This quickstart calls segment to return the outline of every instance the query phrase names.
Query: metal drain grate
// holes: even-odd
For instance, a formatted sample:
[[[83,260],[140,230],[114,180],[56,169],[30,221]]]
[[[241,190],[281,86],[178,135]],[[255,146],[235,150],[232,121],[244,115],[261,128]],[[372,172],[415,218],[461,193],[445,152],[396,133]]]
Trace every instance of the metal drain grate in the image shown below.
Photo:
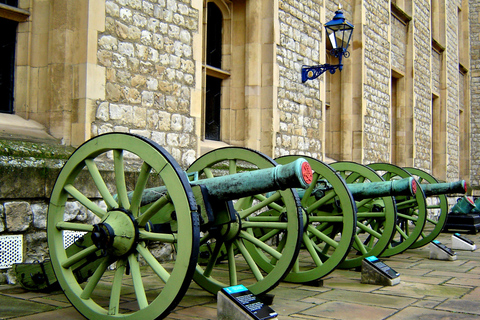
[[[72,245],[75,241],[83,236],[83,235],[87,233],[85,232],[65,230],[63,231],[64,247],[65,249]]]
[[[4,236],[0,236],[0,269],[10,268],[13,264],[18,263],[23,263],[23,235],[6,235]]]

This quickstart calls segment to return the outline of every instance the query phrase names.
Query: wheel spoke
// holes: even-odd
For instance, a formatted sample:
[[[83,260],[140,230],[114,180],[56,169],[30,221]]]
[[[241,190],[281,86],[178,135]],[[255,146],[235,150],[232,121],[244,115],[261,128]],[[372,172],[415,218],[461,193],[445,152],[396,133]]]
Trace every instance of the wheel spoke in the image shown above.
[[[92,245],[75,254],[68,258],[64,261],[61,264],[63,268],[67,269],[74,265],[76,263],[94,253],[99,250],[95,245]]]
[[[235,256],[235,252],[233,244],[230,242],[226,244],[228,261],[229,277],[230,286],[233,286],[238,284],[237,280],[236,265]]]
[[[401,236],[402,237],[405,239],[409,238],[408,237],[408,235],[404,230],[403,231],[401,227],[397,225],[396,228],[397,231]],[[408,230],[408,228],[405,229]]]
[[[245,260],[250,268],[257,281],[261,281],[264,278],[260,270],[257,265],[254,261],[250,254],[245,247],[242,241],[236,238],[234,242],[237,247],[245,259]]]
[[[312,192],[315,188],[318,180],[320,176],[319,175],[317,172],[314,172],[312,178],[312,182],[305,191],[301,201],[302,206],[304,207],[308,206],[306,204]]]
[[[232,159],[230,159],[229,162],[229,174],[233,174],[237,173],[237,165],[236,160]]]
[[[240,231],[240,237],[252,243],[259,248],[263,250],[272,256],[276,259],[280,259],[282,255],[281,252],[276,251],[275,249],[263,242],[259,240],[250,234],[244,231]]]
[[[142,244],[137,245],[137,250],[142,257],[144,258],[147,263],[152,269],[159,277],[166,284],[170,277],[170,275],[166,269],[162,266],[149,250],[145,248]],[[133,272],[132,275],[133,277]]]
[[[141,240],[158,241],[164,243],[176,243],[176,239],[174,234],[159,233],[144,231],[145,230],[140,230],[139,235],[139,239]]]
[[[130,207],[130,203],[128,199],[126,184],[125,180],[124,163],[123,150],[113,150],[114,162],[115,181],[118,197],[119,205],[124,208],[128,210]]]
[[[79,296],[83,299],[89,299],[92,293],[95,288],[108,267],[111,263],[108,257],[105,257],[97,268],[94,273],[88,280],[87,284],[84,289],[81,295]]]
[[[400,213],[398,213],[398,217],[401,218],[412,221],[417,221],[418,219],[418,217],[415,217],[411,215]]]
[[[104,200],[106,204],[108,209],[118,207],[118,205],[113,196],[112,196],[95,163],[92,159],[87,159],[86,158],[85,163],[92,178],[99,192]]]
[[[306,208],[307,213],[309,214],[316,210],[321,206],[325,204],[331,200],[336,196],[336,193],[332,190],[330,190],[320,199],[316,201],[312,204]]]
[[[139,263],[135,254],[131,254],[128,256],[128,260],[131,272],[132,279],[135,292],[139,308],[142,309],[146,308],[148,306],[148,302],[145,291],[140,270]]]
[[[319,267],[323,265],[323,263],[320,258],[318,254],[316,249],[314,248],[313,243],[308,237],[306,233],[304,233],[303,236],[303,242],[314,262],[317,267]]]
[[[344,217],[340,215],[332,215],[329,213],[325,212],[325,214],[329,214],[331,215],[329,215],[309,216],[309,221],[312,222],[316,222],[323,223],[327,222],[332,223],[342,223],[344,219]]]
[[[215,265],[218,257],[219,257],[221,249],[224,243],[223,241],[218,240],[215,242],[215,246],[213,252],[210,257],[207,265],[203,273],[204,276],[206,277],[210,277],[211,273],[212,272]]]
[[[262,201],[262,202],[271,197],[275,197],[275,199],[281,198],[281,195],[279,191],[276,191],[275,194],[273,194],[269,197],[268,198],[263,195],[259,194],[258,194],[254,196],[257,200]],[[284,207],[275,202],[269,202],[268,205],[269,208],[273,208],[272,209],[277,211],[278,212],[282,212],[284,211]]]
[[[141,201],[142,196],[149,178],[152,167],[146,163],[144,162],[141,168],[137,182],[131,199],[131,203],[130,210],[135,218],[136,217],[137,217],[139,213],[139,209]]]
[[[308,225],[307,230],[313,234],[314,236],[323,241],[329,245],[335,248],[337,248],[339,244],[334,240],[325,234],[321,232],[311,225]]]
[[[372,228],[368,227],[368,225],[366,225],[360,222],[357,222],[357,227],[358,227],[364,231],[368,233],[378,239],[379,239],[383,236],[378,232],[376,231]]]
[[[285,230],[289,227],[287,222],[282,222],[254,221],[245,221],[243,222],[242,223],[242,228],[267,228],[269,229],[274,228],[280,230]]]
[[[142,214],[136,219],[137,221],[139,226],[144,227],[149,220],[155,215],[164,207],[170,204],[171,204],[169,195],[164,195],[157,200]],[[172,218],[168,217],[163,220],[167,221],[171,219]],[[156,218],[159,218],[157,214]]]
[[[100,218],[102,218],[105,216],[106,212],[93,202],[84,195],[77,189],[73,186],[73,185],[69,184],[64,187],[65,191],[69,193],[69,194],[83,205],[89,210]]]
[[[264,200],[253,206],[244,210],[238,212],[238,215],[239,213],[241,219],[245,219],[250,215],[258,210],[259,210],[267,206],[275,201],[280,199],[280,193],[276,192],[278,193],[276,193],[270,197],[264,199]]]
[[[127,263],[125,259],[117,260],[117,264],[113,279],[109,305],[109,315],[114,315],[118,314],[119,310],[120,298],[123,279],[123,275],[125,274],[126,264]]]
[[[93,228],[93,226],[91,225],[79,223],[66,222],[62,221],[63,222],[58,222],[55,227],[59,230],[77,231],[84,232],[92,232]]]
[[[358,250],[364,255],[368,252],[366,248],[362,242],[358,235],[355,235],[354,237],[354,241],[356,245],[355,248]]]

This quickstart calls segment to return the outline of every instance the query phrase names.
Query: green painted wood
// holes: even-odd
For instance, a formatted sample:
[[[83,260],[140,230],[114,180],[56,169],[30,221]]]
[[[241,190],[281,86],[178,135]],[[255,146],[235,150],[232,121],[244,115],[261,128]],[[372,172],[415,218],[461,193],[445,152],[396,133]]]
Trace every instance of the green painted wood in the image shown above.
[[[421,188],[418,188],[414,196],[395,196],[395,200],[397,208],[397,220],[396,231],[388,248],[383,252],[382,256],[387,257],[403,252],[412,246],[420,236],[423,231],[427,218],[427,206],[425,194]],[[408,171],[392,164],[386,163],[376,163],[367,165],[378,173],[387,181],[408,178],[412,176]]]
[[[356,230],[357,214],[357,208],[345,182],[332,167],[314,158],[305,157],[314,171],[312,184],[306,189],[301,201],[305,217],[305,232],[302,238],[302,250],[294,267],[285,280],[290,282],[303,283],[315,281],[329,274],[343,262],[350,251]],[[299,156],[286,156],[275,159],[278,163],[283,164],[289,163],[299,158]],[[328,187],[319,195],[314,193],[316,187],[320,184],[324,184]]]
[[[235,219],[205,231],[201,240],[202,264],[197,265],[194,281],[207,291],[215,293],[222,288],[240,283],[248,270],[249,280],[244,284],[253,294],[262,294],[274,288],[288,273],[296,260],[300,247],[300,243],[303,232],[303,217],[298,197],[292,189],[278,190],[282,187],[274,187],[276,191],[269,195],[258,188],[253,194],[243,197],[233,194],[236,198],[232,203],[235,211]],[[198,159],[188,168],[187,173],[198,173],[199,180],[210,179],[222,179],[227,185],[230,178],[234,175],[275,168],[276,164],[273,160],[255,151],[243,148],[229,147],[214,150],[204,155]],[[218,272],[225,272],[224,265],[228,270],[229,280],[225,282],[219,280],[217,276]],[[216,263],[223,260],[227,261],[220,265]],[[215,187],[218,188],[217,182],[213,182]]]
[[[96,137],[86,142],[75,151],[62,169],[55,183],[50,201],[47,219],[47,238],[53,269],[60,285],[69,300],[81,314],[90,319],[155,319],[166,316],[181,300],[191,281],[197,260],[200,236],[197,208],[190,185],[184,173],[172,157],[162,148],[150,140],[130,134],[112,133]],[[63,247],[63,230],[86,231],[94,244],[81,246],[74,254]],[[161,181],[168,193],[168,197],[162,197],[146,208],[142,208],[141,196],[148,180]],[[69,200],[76,200],[95,214],[97,220],[70,221],[64,210]],[[97,169],[110,162],[114,167],[115,190],[105,189],[105,177],[100,176]],[[77,267],[90,260],[96,260],[96,267],[92,269],[86,283],[77,278],[78,270],[85,271],[86,267]],[[126,168],[139,163],[140,167],[137,182],[131,186],[125,179]],[[170,248],[175,254],[174,261],[164,262],[156,257],[156,250],[163,247]],[[120,301],[124,295],[136,297],[138,307],[131,309],[120,308]],[[163,221],[165,228],[152,231],[150,220]],[[110,292],[110,300],[106,303],[95,293],[100,290]],[[84,179],[90,179],[98,190],[84,190]],[[152,270],[156,276],[145,279],[144,268]],[[110,268],[116,269],[112,278],[106,271]],[[79,176],[82,169],[89,173],[89,177]],[[134,196],[128,197],[129,191]],[[105,206],[98,203],[105,201]],[[119,193],[119,197],[112,196]]]
[[[428,173],[417,168],[404,168],[416,178],[425,194],[427,199],[426,203],[427,217],[425,225],[418,239],[409,247],[413,249],[421,247],[436,239],[437,237],[443,229],[447,219],[448,211],[448,202],[445,194],[452,192],[466,193],[466,185],[464,180],[451,183],[439,183],[438,180]]]

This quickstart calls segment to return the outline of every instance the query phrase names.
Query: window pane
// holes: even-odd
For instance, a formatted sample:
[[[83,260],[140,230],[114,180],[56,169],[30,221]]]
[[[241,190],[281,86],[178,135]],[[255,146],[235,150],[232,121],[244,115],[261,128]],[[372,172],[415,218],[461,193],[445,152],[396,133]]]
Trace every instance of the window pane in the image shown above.
[[[220,112],[221,90],[221,86],[222,80],[220,79],[209,76],[207,76],[206,83],[206,99],[205,122],[205,139],[220,141]]]
[[[222,31],[223,17],[221,11],[214,3],[210,2],[208,3],[207,26],[207,45],[206,60],[206,64],[217,68],[221,68],[222,50]]]
[[[0,0],[0,3],[5,4],[11,6],[17,7],[18,5],[18,0]]]
[[[14,71],[15,52],[16,34],[17,22],[12,21],[0,18],[0,29],[3,34],[0,38],[0,58],[2,62],[0,65],[0,112],[7,113],[13,113]]]

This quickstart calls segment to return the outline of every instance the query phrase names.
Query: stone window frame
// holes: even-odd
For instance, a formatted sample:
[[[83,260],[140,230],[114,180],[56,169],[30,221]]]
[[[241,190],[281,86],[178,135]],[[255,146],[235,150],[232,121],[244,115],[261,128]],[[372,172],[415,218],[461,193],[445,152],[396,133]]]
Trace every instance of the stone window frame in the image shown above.
[[[30,15],[29,11],[11,5],[0,3],[0,18],[11,21],[15,22],[20,23],[27,21]],[[0,115],[7,114],[15,114],[15,101],[16,75],[16,58],[19,46],[18,39],[16,39],[15,44],[13,55],[12,81],[12,100],[10,101],[10,105],[6,108],[0,112]],[[16,33],[15,38],[17,38],[18,30],[18,24],[15,33]]]
[[[202,97],[201,140],[205,141],[206,131],[206,94],[207,76],[222,80],[220,104],[220,142],[224,136],[223,131],[227,130],[221,124],[226,122],[225,119],[224,109],[228,108],[229,102],[228,90],[229,82],[225,81],[231,77],[230,68],[230,63],[232,19],[231,15],[232,11],[232,2],[225,0],[209,0],[204,1],[203,28],[203,43],[202,66]],[[208,3],[214,3],[222,13],[223,19],[222,27],[223,31],[222,38],[222,67],[219,68],[207,65],[206,60],[206,52],[207,48],[206,43],[207,32]]]

